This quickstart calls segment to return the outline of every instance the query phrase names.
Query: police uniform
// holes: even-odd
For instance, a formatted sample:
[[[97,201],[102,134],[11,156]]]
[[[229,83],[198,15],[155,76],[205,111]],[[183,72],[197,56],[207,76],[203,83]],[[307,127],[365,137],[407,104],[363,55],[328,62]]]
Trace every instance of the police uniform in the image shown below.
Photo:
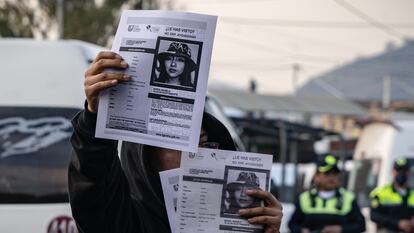
[[[371,219],[377,224],[378,232],[401,232],[398,225],[400,220],[406,219],[407,220],[411,220],[414,216],[414,190],[406,189],[405,192],[398,191],[393,184],[389,184],[382,187],[379,187],[373,190],[370,195],[371,201]],[[404,159],[400,159],[395,162],[394,167],[395,170],[404,170],[408,171],[409,167],[408,162]],[[396,180],[398,180],[398,176],[397,174]]]
[[[325,226],[332,225],[340,225],[343,233],[356,233],[365,231],[365,220],[359,208],[354,194],[342,188],[335,188],[333,196],[326,198],[321,196],[316,188],[311,188],[311,189],[300,194],[298,199],[295,204],[296,209],[289,222],[289,227],[292,233],[300,233],[305,228],[309,229],[312,232],[320,232]],[[318,168],[318,172],[327,172],[335,168],[339,172],[336,164],[336,160],[332,155],[331,157],[327,156],[322,164],[319,163]]]

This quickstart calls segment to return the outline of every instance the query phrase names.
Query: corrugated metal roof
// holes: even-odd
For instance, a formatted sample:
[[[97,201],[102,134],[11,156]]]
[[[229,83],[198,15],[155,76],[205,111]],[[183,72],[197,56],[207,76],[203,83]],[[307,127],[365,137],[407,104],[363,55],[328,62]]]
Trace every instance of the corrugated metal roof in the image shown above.
[[[255,94],[241,91],[219,90],[209,90],[210,94],[219,100],[224,107],[231,107],[246,111],[274,111],[289,112],[312,113],[317,114],[322,113],[326,113],[338,115],[354,115],[358,116],[367,115],[366,110],[359,106],[349,101],[336,98],[326,97],[313,97],[291,96],[263,95]]]

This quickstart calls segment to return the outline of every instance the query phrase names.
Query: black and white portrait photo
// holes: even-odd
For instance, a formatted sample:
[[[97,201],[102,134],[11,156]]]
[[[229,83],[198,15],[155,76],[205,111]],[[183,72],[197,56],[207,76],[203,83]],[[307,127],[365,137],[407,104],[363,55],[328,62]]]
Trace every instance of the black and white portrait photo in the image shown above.
[[[246,208],[252,208],[261,206],[261,200],[250,196],[246,194],[246,190],[253,189],[257,189],[266,190],[267,186],[268,176],[266,173],[253,170],[240,168],[228,169],[226,167],[226,177],[227,183],[223,187],[223,193],[221,209],[221,216],[226,217],[239,218],[238,210]]]
[[[201,44],[194,42],[175,39],[173,41],[169,38],[159,38],[157,44],[157,49],[158,53],[155,55],[152,76],[151,85],[183,90],[196,91],[196,86],[198,74],[198,63],[200,58],[201,48]]]

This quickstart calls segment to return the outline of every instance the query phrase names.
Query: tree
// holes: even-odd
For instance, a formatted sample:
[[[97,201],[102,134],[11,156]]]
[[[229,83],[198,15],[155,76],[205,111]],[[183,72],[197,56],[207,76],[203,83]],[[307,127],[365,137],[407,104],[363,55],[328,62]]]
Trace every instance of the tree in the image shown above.
[[[0,37],[29,37],[46,38],[50,35],[47,34],[54,28],[57,28],[53,21],[49,16],[44,10],[40,8],[36,1],[14,0],[0,0]]]
[[[66,0],[64,3],[64,22],[63,39],[77,39],[105,46],[115,32],[121,9],[153,9],[158,7],[157,0]],[[58,25],[56,17],[57,0],[0,0],[0,37],[35,37],[41,39],[53,39],[57,37]]]

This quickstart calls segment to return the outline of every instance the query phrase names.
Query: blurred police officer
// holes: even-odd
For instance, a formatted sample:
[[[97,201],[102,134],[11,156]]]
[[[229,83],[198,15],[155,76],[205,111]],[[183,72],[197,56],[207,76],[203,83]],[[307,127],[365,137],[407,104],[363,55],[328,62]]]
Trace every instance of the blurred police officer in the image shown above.
[[[289,227],[292,233],[357,233],[365,231],[365,220],[357,204],[354,194],[340,187],[339,175],[340,171],[337,165],[337,159],[331,155],[327,155],[317,163],[317,170],[314,179],[314,187],[300,195],[296,203],[296,208],[289,222]]]
[[[408,161],[404,157],[395,161],[392,174],[393,174],[393,183],[375,189],[370,193],[371,203],[371,218],[377,225],[378,232],[384,233],[405,232],[407,233],[414,232],[414,225],[413,221],[414,211],[414,190],[412,190],[408,187],[408,183],[410,168]]]

